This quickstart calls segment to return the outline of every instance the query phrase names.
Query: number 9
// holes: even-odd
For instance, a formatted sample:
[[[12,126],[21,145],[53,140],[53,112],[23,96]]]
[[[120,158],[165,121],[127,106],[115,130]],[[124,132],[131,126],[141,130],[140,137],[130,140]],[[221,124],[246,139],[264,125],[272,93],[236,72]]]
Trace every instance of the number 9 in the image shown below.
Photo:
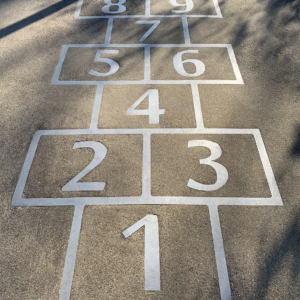
[[[177,13],[183,13],[191,11],[194,7],[194,5],[193,0],[185,0],[186,3],[184,4],[179,4],[178,5],[177,0],[170,0],[170,3],[174,6],[180,6],[178,7],[186,6],[186,9],[184,10],[172,10],[172,12]]]

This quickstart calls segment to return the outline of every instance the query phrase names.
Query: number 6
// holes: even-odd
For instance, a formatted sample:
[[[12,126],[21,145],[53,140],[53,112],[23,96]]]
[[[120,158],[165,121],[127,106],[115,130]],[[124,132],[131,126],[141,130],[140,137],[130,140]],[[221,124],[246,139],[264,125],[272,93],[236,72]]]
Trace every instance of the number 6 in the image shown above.
[[[198,50],[185,50],[187,51],[182,51],[176,54],[173,59],[173,64],[175,69],[180,75],[188,77],[195,77],[199,76],[204,73],[205,69],[205,65],[200,60],[194,59],[187,59],[183,61],[182,60],[182,55],[186,53],[198,53]],[[187,62],[192,63],[195,65],[196,69],[195,73],[192,73],[190,74],[185,71],[183,67],[183,63],[189,63]]]
[[[211,154],[208,158],[204,159],[200,159],[200,164],[210,165],[215,170],[217,175],[217,179],[216,183],[212,184],[202,184],[195,181],[191,179],[189,179],[187,186],[193,189],[204,191],[213,191],[218,189],[222,187],[227,182],[228,178],[228,173],[225,167],[219,163],[214,161],[220,157],[222,153],[220,146],[216,143],[211,141],[203,140],[193,140],[188,142],[188,147],[193,147],[200,146],[208,148],[211,152]]]

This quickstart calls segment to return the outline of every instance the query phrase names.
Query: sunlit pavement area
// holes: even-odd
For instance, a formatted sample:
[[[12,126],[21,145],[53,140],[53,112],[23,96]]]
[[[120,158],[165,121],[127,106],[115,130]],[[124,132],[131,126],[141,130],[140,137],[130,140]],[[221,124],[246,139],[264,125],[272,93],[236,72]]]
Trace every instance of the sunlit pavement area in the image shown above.
[[[231,1],[185,0],[123,0],[39,1],[1,0],[0,5],[0,129],[0,210],[0,300],[21,299],[129,299],[300,299],[300,125],[300,36],[300,0]]]

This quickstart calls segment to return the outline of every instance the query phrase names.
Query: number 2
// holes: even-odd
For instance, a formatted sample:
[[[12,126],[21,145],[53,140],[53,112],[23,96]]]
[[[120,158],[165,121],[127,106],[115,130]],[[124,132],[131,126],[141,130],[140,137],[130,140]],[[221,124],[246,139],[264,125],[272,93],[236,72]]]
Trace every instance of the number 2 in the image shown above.
[[[83,142],[78,142],[74,144],[73,149],[84,148],[92,148],[95,152],[94,158],[90,164],[71,180],[64,186],[63,185],[62,191],[100,191],[104,190],[105,182],[77,182],[80,180],[97,166],[105,157],[107,152],[107,148],[99,142],[89,141]]]
[[[213,184],[202,184],[193,180],[194,179],[189,179],[187,186],[194,189],[201,191],[213,191],[218,189],[222,187],[227,182],[228,178],[228,174],[227,170],[224,166],[219,163],[214,161],[220,157],[222,153],[220,146],[216,143],[211,141],[203,140],[193,140],[188,142],[188,147],[196,147],[196,146],[208,148],[211,152],[211,154],[208,158],[204,159],[200,159],[200,164],[210,165],[215,170],[217,175],[217,181]]]

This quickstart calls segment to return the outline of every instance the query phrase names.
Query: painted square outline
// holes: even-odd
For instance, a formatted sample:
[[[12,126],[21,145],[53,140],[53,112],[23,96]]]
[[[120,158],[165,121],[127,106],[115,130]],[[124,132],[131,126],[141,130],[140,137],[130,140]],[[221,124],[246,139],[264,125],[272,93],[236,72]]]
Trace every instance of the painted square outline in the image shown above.
[[[259,129],[85,129],[83,130],[40,130],[35,133],[29,148],[11,203],[12,206],[39,206],[94,205],[185,205],[249,205],[253,206],[260,205],[264,206],[273,205],[283,205],[279,191]],[[232,197],[185,197],[151,196],[151,134],[249,134],[254,136],[256,144],[263,168],[270,190],[272,196],[269,198],[254,198]],[[59,198],[33,198],[29,199],[21,198],[38,145],[41,136],[46,135],[88,135],[86,134],[96,135],[103,134],[107,135],[112,134],[143,134],[143,154],[142,191],[142,195],[138,197],[81,197]]]
[[[219,0],[212,0],[215,9],[216,15],[189,15],[185,14],[179,15],[181,14],[173,15],[151,15],[150,12],[151,5],[150,2],[152,0],[145,0],[145,14],[143,15],[121,15],[115,16],[111,15],[103,16],[80,16],[80,14],[83,3],[84,0],[79,0],[78,3],[74,16],[74,19],[100,19],[121,18],[144,18],[142,17],[150,18],[154,18],[161,17],[165,18],[182,17],[203,18],[222,18],[222,15],[218,1]]]
[[[67,44],[63,45],[59,60],[52,78],[51,85],[90,85],[109,84],[124,84],[128,85],[133,84],[244,84],[241,73],[239,69],[233,49],[231,44],[108,44]],[[95,81],[65,81],[59,80],[59,78],[66,55],[69,48],[101,48],[144,48],[145,53],[144,56],[144,80],[133,80]],[[150,48],[182,48],[225,48],[227,49],[233,72],[236,78],[235,80],[151,80],[150,57]]]

